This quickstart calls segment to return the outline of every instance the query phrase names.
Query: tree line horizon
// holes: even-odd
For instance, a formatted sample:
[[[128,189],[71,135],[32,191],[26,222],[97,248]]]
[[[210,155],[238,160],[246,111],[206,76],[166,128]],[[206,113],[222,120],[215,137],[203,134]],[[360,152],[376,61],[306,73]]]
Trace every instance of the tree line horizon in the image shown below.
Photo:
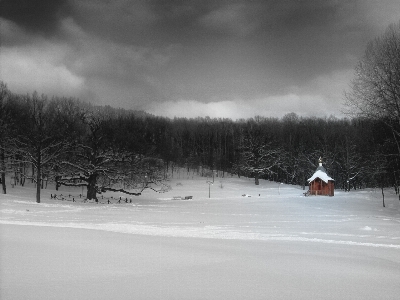
[[[88,190],[87,199],[95,199],[97,194],[108,190],[123,191],[138,195],[145,188],[152,188],[158,191],[167,191],[166,173],[174,167],[198,170],[205,177],[213,170],[234,175],[254,178],[257,185],[259,179],[264,179],[305,186],[318,165],[318,159],[322,157],[326,170],[335,180],[336,188],[346,190],[370,187],[394,186],[398,190],[399,180],[399,160],[395,145],[391,140],[391,130],[381,121],[364,119],[303,117],[290,113],[281,118],[257,116],[253,118],[236,120],[211,118],[171,118],[154,116],[144,112],[113,108],[109,106],[97,106],[72,98],[40,96],[36,93],[25,95],[12,94],[5,84],[1,83],[3,93],[2,110],[2,141],[1,145],[2,175],[9,172],[21,184],[27,179],[31,179],[42,187],[44,181],[60,185],[86,186]],[[38,166],[41,174],[38,179]]]

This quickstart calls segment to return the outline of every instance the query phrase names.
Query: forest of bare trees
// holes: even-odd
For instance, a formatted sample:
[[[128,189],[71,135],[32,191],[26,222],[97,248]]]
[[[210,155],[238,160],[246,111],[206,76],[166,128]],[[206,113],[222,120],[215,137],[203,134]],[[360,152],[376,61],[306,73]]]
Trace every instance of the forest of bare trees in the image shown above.
[[[304,186],[316,167],[319,156],[323,158],[326,169],[335,180],[336,188],[346,190],[370,187],[393,187],[398,190],[400,175],[400,159],[390,126],[381,120],[362,118],[345,119],[329,118],[304,118],[292,113],[280,119],[259,117],[243,120],[201,118],[193,119],[178,118],[172,119],[157,117],[141,112],[95,106],[74,99],[40,96],[35,93],[28,95],[13,94],[5,84],[1,82],[1,121],[0,125],[1,145],[1,165],[3,194],[7,184],[24,184],[27,179],[37,184],[37,201],[40,201],[40,189],[49,184],[87,186],[87,199],[96,199],[98,194],[108,190],[119,191],[138,195],[146,188],[162,191],[168,190],[166,174],[171,172],[174,167],[183,167],[207,176],[210,170],[218,171],[217,176],[235,175],[254,178],[256,185],[260,178]],[[6,182],[6,172],[13,181]]]

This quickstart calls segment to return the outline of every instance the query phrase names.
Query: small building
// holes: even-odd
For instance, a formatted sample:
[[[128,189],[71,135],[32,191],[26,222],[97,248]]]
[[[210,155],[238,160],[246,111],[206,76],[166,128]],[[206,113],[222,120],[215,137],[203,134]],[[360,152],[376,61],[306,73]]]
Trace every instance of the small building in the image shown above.
[[[334,179],[333,179],[329,176],[328,175],[325,169],[322,165],[322,160],[320,157],[319,161],[319,165],[312,177],[311,177],[307,180],[309,183],[309,192],[307,192],[311,195],[323,195],[334,196]]]

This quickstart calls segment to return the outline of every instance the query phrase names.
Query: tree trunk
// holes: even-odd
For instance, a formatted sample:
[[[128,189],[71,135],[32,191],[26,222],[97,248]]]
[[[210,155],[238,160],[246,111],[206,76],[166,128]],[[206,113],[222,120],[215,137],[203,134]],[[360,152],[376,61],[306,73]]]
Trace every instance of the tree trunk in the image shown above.
[[[259,185],[259,174],[255,174],[255,185]]]
[[[5,172],[2,172],[1,174],[1,178],[2,188],[3,194],[6,194],[6,187],[5,176]]]
[[[20,186],[24,186],[24,180],[25,176],[24,165],[25,164],[21,163],[19,165],[19,175],[20,173],[19,182]]]
[[[17,186],[18,182],[18,174],[14,169],[14,186]]]
[[[56,175],[58,176],[55,176],[55,181],[56,185],[55,186],[57,192],[58,190],[60,185],[59,182],[60,176]]]
[[[25,174],[26,176],[25,171],[23,176],[21,176],[20,183],[21,186],[24,186],[25,182],[26,178],[25,180]]]
[[[41,160],[39,155],[38,159],[37,164],[36,183],[36,202],[39,203],[40,203],[40,199],[41,183]]]
[[[6,189],[5,174],[6,170],[5,159],[4,149],[1,149],[0,159],[1,161],[1,178],[2,188],[3,194],[6,194]]]
[[[97,178],[97,174],[93,174],[89,176],[87,190],[87,198],[88,200],[95,199],[97,203],[97,193],[96,188]]]
[[[33,184],[34,180],[35,172],[35,167],[32,163],[32,167],[31,165],[32,169],[31,183],[32,182]]]

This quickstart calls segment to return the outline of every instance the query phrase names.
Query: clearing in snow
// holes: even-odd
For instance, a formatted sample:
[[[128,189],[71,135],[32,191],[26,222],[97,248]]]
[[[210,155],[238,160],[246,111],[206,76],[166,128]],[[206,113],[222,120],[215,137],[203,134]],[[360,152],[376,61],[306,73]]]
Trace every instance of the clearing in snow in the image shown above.
[[[335,197],[319,196],[305,197],[299,187],[261,180],[259,186],[255,186],[253,179],[217,178],[211,187],[204,178],[171,180],[172,191],[162,194],[146,191],[140,197],[127,198],[132,201],[110,204],[83,203],[78,196],[82,191],[65,187],[56,193],[74,194],[76,202],[50,199],[55,190],[43,190],[42,203],[35,203],[34,188],[28,187],[8,188],[8,195],[0,195],[0,299],[7,299],[397,299],[400,294],[400,212],[398,197],[388,189],[385,196],[387,207],[383,209],[380,191],[366,190],[347,192],[335,191]],[[125,198],[124,194],[108,193],[106,197]]]

